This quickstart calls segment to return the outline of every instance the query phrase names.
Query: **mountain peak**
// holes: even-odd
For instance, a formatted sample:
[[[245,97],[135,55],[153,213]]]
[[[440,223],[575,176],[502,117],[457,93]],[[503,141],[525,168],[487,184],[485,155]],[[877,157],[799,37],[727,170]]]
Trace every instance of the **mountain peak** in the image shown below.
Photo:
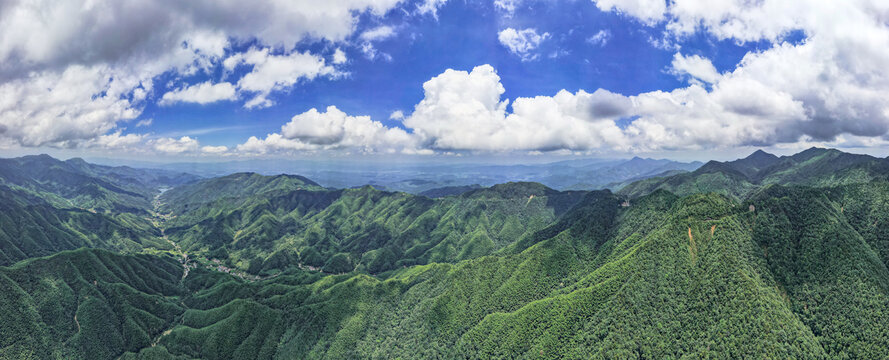
[[[759,149],[754,152],[745,158],[746,159],[776,159],[779,158],[775,155],[764,151],[760,149]]]
[[[81,165],[88,164],[85,160],[79,157],[75,157],[64,161],[68,163]]]

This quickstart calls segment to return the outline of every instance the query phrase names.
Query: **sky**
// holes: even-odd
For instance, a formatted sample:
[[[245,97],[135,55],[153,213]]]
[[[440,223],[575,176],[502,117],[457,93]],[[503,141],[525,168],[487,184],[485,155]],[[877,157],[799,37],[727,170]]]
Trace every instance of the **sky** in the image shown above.
[[[421,161],[459,157],[479,159],[648,156],[695,160],[735,158],[760,147],[783,155],[816,145],[886,156],[889,149],[889,2],[874,0],[825,1],[747,0],[302,0],[283,1],[175,0],[6,0],[0,2],[0,155],[12,156],[31,153],[165,161],[211,161],[259,158],[409,158]]]

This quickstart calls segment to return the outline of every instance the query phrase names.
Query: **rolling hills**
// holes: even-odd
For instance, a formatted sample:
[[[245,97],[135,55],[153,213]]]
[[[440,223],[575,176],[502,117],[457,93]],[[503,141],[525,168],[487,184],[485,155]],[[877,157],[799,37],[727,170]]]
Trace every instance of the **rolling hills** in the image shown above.
[[[2,206],[16,206],[10,213],[44,212],[57,217],[28,221],[40,232],[58,226],[58,234],[44,236],[48,245],[75,235],[76,217],[93,216],[108,223],[123,216],[142,218],[140,233],[152,235],[124,251],[99,242],[109,236],[87,231],[98,242],[81,245],[112,250],[47,248],[0,270],[1,327],[0,357],[21,358],[169,359],[536,358],[616,359],[741,358],[859,359],[884,358],[889,347],[889,188],[887,160],[826,149],[812,149],[783,158],[760,152],[733,162],[710,162],[695,171],[631,183],[621,191],[557,191],[537,183],[507,183],[435,199],[365,187],[354,189],[325,189],[305,177],[240,174],[187,183],[160,194],[148,216],[139,217],[128,211],[96,213],[74,207],[61,208],[23,187],[8,190]],[[0,231],[15,227],[16,219],[0,222]],[[120,222],[122,230],[139,226]],[[126,188],[116,179],[108,184]]]
[[[759,150],[745,158],[727,162],[710,161],[693,172],[677,174],[671,176],[650,178],[635,182],[622,188],[617,192],[632,197],[646,194],[658,189],[664,189],[680,195],[711,192],[716,192],[736,198],[745,198],[761,187],[771,184],[822,187],[886,180],[889,176],[889,161],[867,155],[848,154],[834,149],[812,148],[791,156],[778,157]]]

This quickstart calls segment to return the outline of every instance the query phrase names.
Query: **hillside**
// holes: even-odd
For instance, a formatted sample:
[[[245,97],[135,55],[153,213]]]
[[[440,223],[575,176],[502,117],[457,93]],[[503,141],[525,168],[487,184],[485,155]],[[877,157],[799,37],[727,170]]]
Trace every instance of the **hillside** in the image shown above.
[[[379,278],[362,274],[329,275],[292,269],[267,280],[249,282],[198,267],[180,283],[177,262],[152,257],[116,256],[102,252],[80,251],[27,262],[2,271],[15,298],[2,303],[5,308],[18,304],[31,304],[13,314],[30,314],[15,322],[34,334],[54,323],[60,337],[40,336],[26,349],[46,349],[44,353],[78,354],[77,349],[127,359],[180,357],[214,359],[249,357],[266,358],[522,358],[663,358],[689,356],[720,358],[879,358],[889,342],[885,313],[889,308],[889,273],[874,249],[845,218],[845,210],[816,189],[771,187],[746,204],[716,194],[677,197],[662,190],[636,200],[630,208],[618,208],[619,199],[605,192],[592,192],[533,242],[500,254],[447,264],[414,265]],[[22,300],[44,298],[53,287],[26,285],[32,277],[50,279],[73,266],[80,275],[64,282],[77,294],[85,292],[95,278],[100,292],[57,309]],[[119,324],[134,324],[132,330],[109,323],[83,323],[92,309],[107,306],[113,314],[125,314]],[[87,269],[126,269],[139,258],[139,276]],[[794,224],[809,224],[792,233],[778,232]],[[157,303],[144,312],[125,309]],[[18,355],[23,347],[3,347]],[[76,332],[75,313],[82,329]],[[108,296],[121,299],[106,304]],[[138,301],[148,295],[154,302]],[[101,337],[93,329],[106,329]]]
[[[209,203],[224,199],[238,200],[248,197],[271,192],[287,192],[297,190],[322,190],[320,185],[304,177],[296,175],[288,175],[266,176],[254,173],[237,173],[231,175],[207,179],[176,187],[163,193],[160,198],[163,204],[161,210],[167,212],[184,213]]]
[[[101,214],[79,209],[59,209],[24,190],[10,190],[0,204],[11,208],[2,215],[50,213],[41,220],[30,214],[31,229],[45,234],[44,249],[0,270],[0,306],[4,309],[0,358],[146,359],[497,358],[637,359],[648,358],[764,358],[867,359],[884,357],[889,344],[889,201],[889,181],[882,180],[882,160],[829,150],[778,158],[760,152],[736,162],[710,163],[695,171],[666,178],[662,185],[690,193],[709,185],[713,192],[676,194],[659,187],[622,205],[627,196],[606,191],[558,191],[533,182],[507,183],[437,199],[364,187],[344,190],[324,189],[305,178],[241,174],[182,185],[159,196],[160,214],[142,219],[158,245],[133,244],[127,249],[114,248],[119,241],[55,248],[56,241],[90,233],[95,241],[115,238],[106,234],[73,231],[82,216],[106,223],[131,213]],[[22,219],[0,221],[0,230],[15,229]],[[101,247],[113,250],[86,249],[59,251],[78,246]],[[137,225],[120,223],[120,231]]]
[[[664,189],[680,195],[711,192],[719,193],[739,199],[745,198],[763,186],[771,184],[825,187],[869,182],[889,179],[889,160],[870,156],[845,153],[834,149],[811,148],[795,155],[778,157],[759,150],[745,158],[727,162],[710,161],[693,172],[646,179],[627,185],[619,190],[620,194],[634,197],[650,193],[658,189]]]
[[[50,255],[63,250],[71,250],[83,247],[100,248],[122,252],[138,252],[147,247],[166,249],[169,245],[160,238],[160,232],[146,220],[127,213],[114,215],[102,214],[75,208],[59,209],[38,198],[0,186],[0,265],[8,265],[27,258]]]
[[[0,159],[0,184],[42,198],[56,207],[75,207],[101,212],[129,212],[143,215],[152,208],[151,201],[159,188],[176,186],[197,180],[196,176],[160,170],[144,170],[125,167],[109,167],[90,164],[76,158],[63,162],[46,155],[37,155],[8,159]]]
[[[477,184],[472,185],[458,186],[450,186],[432,189],[428,190],[418,193],[418,195],[427,197],[432,198],[439,198],[443,197],[460,195],[467,192],[478,189],[483,188]]]
[[[87,163],[80,159],[61,161],[45,155],[0,160],[0,265],[8,265],[27,258],[50,255],[60,251],[84,247],[105,249],[123,253],[142,252],[145,248],[168,249],[171,245],[161,238],[161,232],[152,222],[149,216],[153,209],[152,201],[162,188],[181,185],[196,180],[195,176],[173,172],[102,166]]]
[[[453,262],[490,254],[549,225],[581,199],[582,193],[556,191],[535,183],[508,183],[489,188],[472,190],[461,195],[432,200],[422,196],[379,191],[371,187],[343,190],[299,190],[288,192],[277,189],[235,201],[225,198],[176,216],[166,224],[168,237],[188,250],[226,261],[228,265],[254,271],[281,269],[291,263],[280,259],[297,259],[300,264],[322,268],[331,273],[347,272],[356,269],[375,273],[411,265],[435,262]],[[162,199],[169,199],[165,193]]]

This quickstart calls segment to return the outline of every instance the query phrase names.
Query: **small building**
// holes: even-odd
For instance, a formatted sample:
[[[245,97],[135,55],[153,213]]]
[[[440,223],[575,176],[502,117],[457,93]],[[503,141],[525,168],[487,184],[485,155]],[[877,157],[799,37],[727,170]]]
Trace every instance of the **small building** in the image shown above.
[[[630,205],[630,203],[628,199],[626,200],[621,203],[621,207],[629,207]]]

